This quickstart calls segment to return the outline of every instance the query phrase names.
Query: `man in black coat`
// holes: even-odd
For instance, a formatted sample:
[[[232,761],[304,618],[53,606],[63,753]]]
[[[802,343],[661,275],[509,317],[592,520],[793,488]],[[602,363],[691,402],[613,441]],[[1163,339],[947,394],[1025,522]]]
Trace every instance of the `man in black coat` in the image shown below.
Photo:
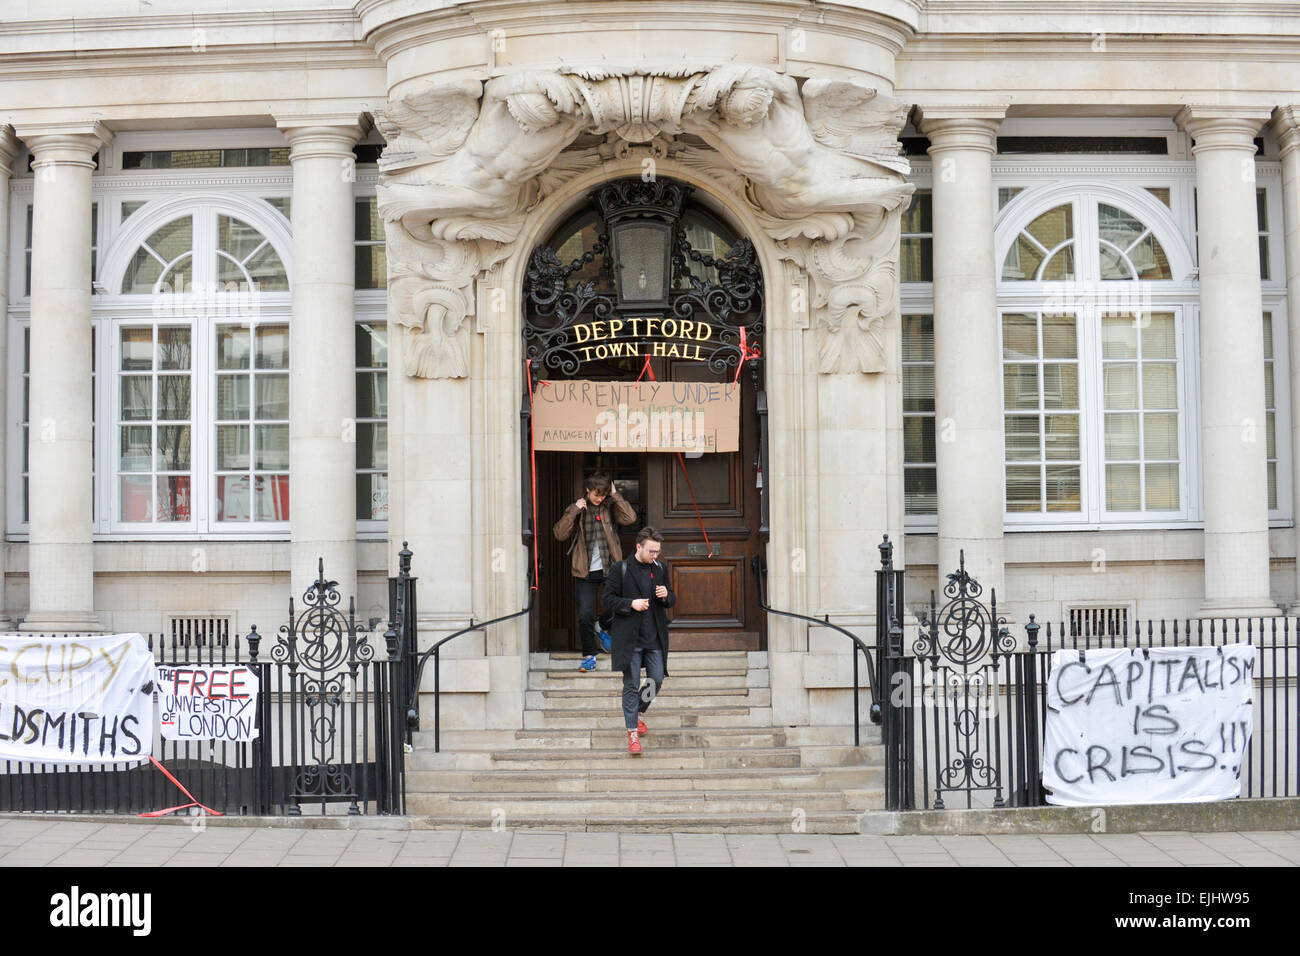
[[[641,749],[639,738],[647,729],[641,717],[659,691],[668,672],[669,633],[665,609],[674,606],[676,598],[669,584],[667,569],[657,560],[664,538],[654,528],[645,527],[637,534],[635,554],[615,565],[606,576],[602,596],[604,606],[613,612],[611,669],[623,671],[622,701],[625,723],[629,737],[629,753],[639,754]],[[640,689],[642,668],[651,682],[643,696]]]

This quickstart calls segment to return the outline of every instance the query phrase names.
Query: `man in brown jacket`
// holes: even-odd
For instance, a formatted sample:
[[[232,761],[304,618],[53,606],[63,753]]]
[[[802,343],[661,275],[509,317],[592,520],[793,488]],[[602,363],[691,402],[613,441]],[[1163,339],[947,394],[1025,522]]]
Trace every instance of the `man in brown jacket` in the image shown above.
[[[629,525],[636,521],[635,511],[619,493],[607,474],[596,471],[584,481],[584,496],[567,507],[552,529],[555,538],[561,541],[573,539],[570,549],[572,557],[572,575],[575,579],[578,625],[584,659],[579,668],[585,672],[594,671],[599,647],[595,631],[595,605],[608,569],[623,558],[616,525]]]

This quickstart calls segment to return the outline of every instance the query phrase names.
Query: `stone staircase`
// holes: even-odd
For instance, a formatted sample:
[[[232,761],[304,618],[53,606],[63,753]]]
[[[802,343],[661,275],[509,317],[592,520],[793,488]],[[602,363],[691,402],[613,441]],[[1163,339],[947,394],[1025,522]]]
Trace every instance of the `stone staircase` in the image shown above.
[[[596,673],[580,674],[577,654],[532,654],[522,731],[443,731],[441,753],[434,753],[432,733],[419,733],[408,761],[407,810],[430,827],[703,832],[793,832],[857,833],[861,811],[883,807],[883,755],[876,726],[864,725],[864,747],[852,746],[852,727],[774,727],[765,652],[676,652],[670,659],[671,674],[645,718],[649,728],[640,757],[628,754],[620,709],[621,674],[610,672],[608,656],[601,655]]]

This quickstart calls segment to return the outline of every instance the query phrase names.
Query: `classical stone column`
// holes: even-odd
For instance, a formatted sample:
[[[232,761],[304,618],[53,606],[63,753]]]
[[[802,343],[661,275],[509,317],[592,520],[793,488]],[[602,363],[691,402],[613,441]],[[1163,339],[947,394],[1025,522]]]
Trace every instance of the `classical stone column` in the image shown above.
[[[292,315],[290,326],[290,508],[292,593],[299,597],[317,576],[318,561],[323,558],[326,578],[338,582],[343,608],[356,591],[356,408],[355,391],[353,147],[364,131],[361,116],[281,116],[277,122],[290,144],[293,181],[291,212],[293,232]]]
[[[10,179],[13,161],[19,149],[19,144],[10,126],[0,126],[0,314],[7,314],[9,269],[9,247]],[[12,628],[12,622],[6,611],[5,582],[6,561],[4,544],[0,541],[0,631]],[[8,336],[0,333],[0,395],[6,394]],[[7,475],[6,464],[6,420],[0,423],[0,476]],[[6,515],[6,482],[0,480],[0,517]]]
[[[1253,141],[1271,111],[1250,108],[1189,106],[1180,111],[1176,121],[1195,140],[1201,309],[1200,324],[1202,435],[1205,518],[1204,545],[1205,600],[1200,613],[1206,616],[1260,616],[1280,613],[1270,597],[1265,414],[1262,371],[1264,363]]]
[[[1001,601],[1015,598],[1005,592],[1004,546],[1003,419],[1001,389],[989,385],[1001,381],[994,245],[994,212],[991,161],[996,149],[996,131],[1005,112],[1005,107],[947,107],[923,110],[922,132],[929,138],[932,163],[935,398],[939,579],[957,568],[962,550],[967,570],[984,588],[986,598],[995,589]]]
[[[1274,128],[1281,146],[1286,268],[1288,297],[1287,303],[1291,393],[1292,463],[1300,456],[1300,104],[1278,108],[1274,121]],[[1300,515],[1300,482],[1297,478],[1297,469],[1292,465],[1293,514]],[[1295,599],[1290,614],[1300,614],[1300,558],[1297,559],[1295,575]],[[1300,554],[1300,523],[1295,530],[1297,553]]]
[[[20,128],[16,131],[32,151],[34,175],[31,298],[29,471],[30,504],[29,573],[29,612],[22,629],[49,632],[100,630],[93,602],[92,502],[91,207],[94,155],[112,136],[102,124],[95,122]]]

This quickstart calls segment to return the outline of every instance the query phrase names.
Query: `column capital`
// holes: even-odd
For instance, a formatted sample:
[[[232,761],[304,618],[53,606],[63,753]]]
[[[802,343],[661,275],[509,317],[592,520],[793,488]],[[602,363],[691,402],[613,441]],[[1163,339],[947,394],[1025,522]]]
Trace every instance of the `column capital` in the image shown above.
[[[363,113],[341,112],[342,113],[282,114],[277,116],[277,125],[291,146],[290,161],[307,158],[351,158],[353,146],[370,130],[371,122],[369,116]]]
[[[1272,109],[1244,106],[1209,106],[1189,105],[1183,107],[1174,118],[1177,125],[1185,131],[1196,141],[1192,148],[1193,153],[1211,149],[1248,149],[1253,153],[1255,148],[1253,141],[1264,124],[1272,115]]]
[[[1007,104],[973,104],[969,105],[944,105],[932,107],[919,107],[919,130],[931,140],[930,153],[951,149],[983,150],[991,154],[996,151],[996,133],[1007,112]]]
[[[66,165],[94,167],[93,156],[104,146],[112,142],[113,134],[101,121],[82,121],[16,127],[15,134],[26,144],[33,154],[33,167],[49,165]]]
[[[0,176],[9,176],[12,172],[12,163],[19,150],[20,144],[11,126],[6,124],[0,124]]]
[[[1279,141],[1281,155],[1286,156],[1292,152],[1300,149],[1300,104],[1293,104],[1276,108],[1272,122],[1273,130]]]

